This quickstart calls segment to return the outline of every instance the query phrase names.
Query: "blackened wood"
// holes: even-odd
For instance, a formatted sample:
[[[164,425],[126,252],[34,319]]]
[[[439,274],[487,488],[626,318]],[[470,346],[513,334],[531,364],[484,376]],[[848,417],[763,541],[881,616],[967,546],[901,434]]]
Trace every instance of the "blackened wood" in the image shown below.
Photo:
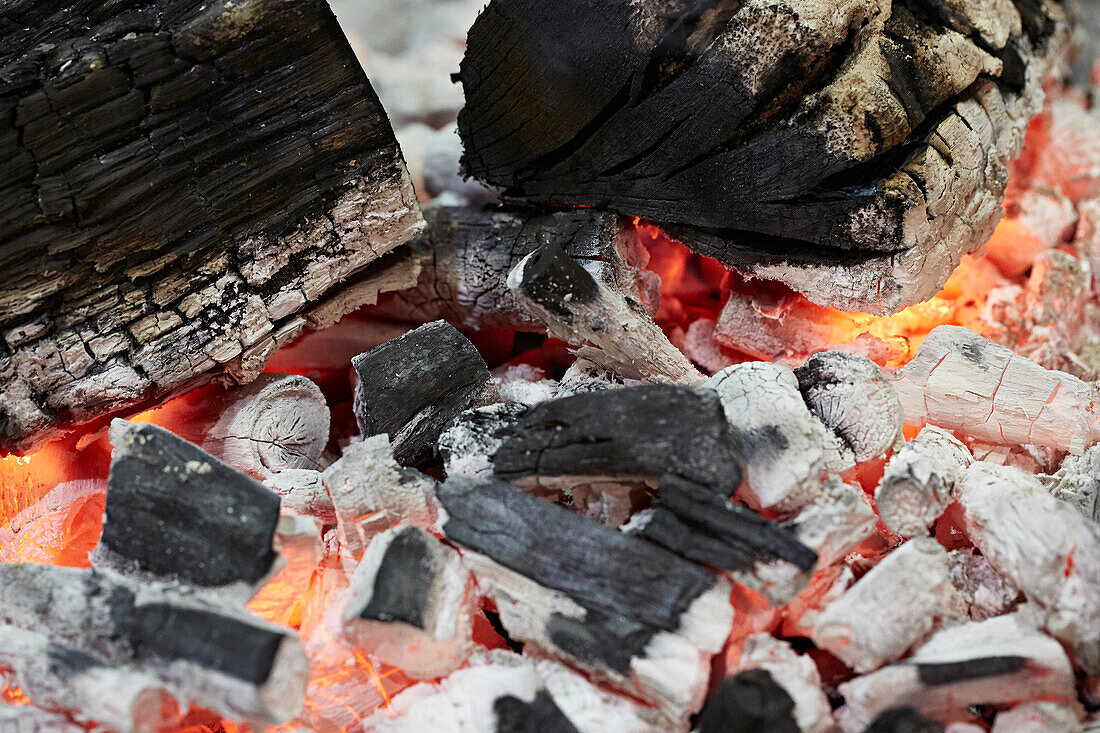
[[[245,4],[220,0],[123,0],[106,4],[19,0],[5,5],[0,22],[0,265],[6,274],[0,292],[0,449],[26,451],[76,424],[168,395],[213,378],[245,382],[259,374],[268,354],[306,326],[316,305],[342,299],[340,283],[370,276],[370,265],[415,234],[422,222],[403,160],[385,114],[325,0],[262,0]]]
[[[520,275],[517,289],[529,300],[570,324],[573,320],[575,307],[592,306],[599,298],[599,289],[595,279],[562,249],[552,245],[543,245],[530,255]]]
[[[787,691],[776,682],[768,671],[761,669],[750,669],[724,680],[708,699],[698,717],[696,729],[701,733],[797,733],[799,729],[793,714],[795,703]]]
[[[422,464],[432,457],[435,442],[446,426],[460,413],[483,402],[490,380],[487,365],[471,342],[450,324],[437,320],[354,358],[352,362],[357,374],[354,408],[360,432],[365,436],[385,433],[390,435],[395,459],[402,465]]]
[[[528,702],[511,695],[500,697],[492,704],[496,716],[496,733],[577,733],[577,729],[569,720],[545,690],[539,690],[533,700]]]
[[[520,417],[512,432],[492,457],[496,475],[510,480],[528,476],[597,476],[659,478],[669,473],[698,483],[730,497],[741,480],[741,461],[733,434],[716,393],[711,389],[665,385],[653,385],[598,391],[540,403]]]
[[[419,530],[410,527],[402,530],[388,545],[375,579],[370,600],[358,614],[359,618],[387,622],[399,621],[424,629],[426,608],[434,579],[433,558],[426,536]]]
[[[873,265],[894,276],[878,294],[858,266],[851,274],[852,288],[817,282],[817,300],[865,298],[886,311],[934,292],[962,253],[982,243],[999,217],[1007,160],[1016,155],[1027,120],[1038,111],[1043,77],[1066,37],[1065,14],[1059,2],[1021,0],[990,14],[979,1],[952,3],[950,10],[914,0],[897,0],[887,13],[874,2],[851,3],[839,10],[814,0],[765,3],[712,0],[668,6],[655,0],[630,4],[573,0],[546,5],[536,0],[493,0],[471,29],[460,75],[467,102],[458,119],[468,173],[506,189],[506,196],[544,203],[589,206],[698,229],[715,240],[714,254],[736,266],[754,249],[786,268],[784,277],[807,288],[807,274],[793,271],[816,258],[850,250],[858,260],[881,258]],[[935,275],[922,276],[921,263]]]
[[[560,591],[586,609],[639,622],[662,630],[676,630],[681,613],[700,595],[715,584],[715,576],[693,564],[647,542],[631,537],[497,480],[485,480],[459,476],[450,478],[439,489],[439,498],[448,514],[442,529],[448,539],[476,551],[546,587]]]
[[[1002,656],[1000,657],[987,657],[968,659],[956,662],[946,662],[933,664],[925,663],[917,665],[921,682],[930,686],[935,686],[999,675],[1016,673],[1022,669],[1027,661],[1023,656]]]
[[[241,583],[250,588],[270,572],[277,556],[272,546],[279,515],[279,496],[250,477],[224,464],[192,444],[159,427],[150,424],[130,425],[119,422],[112,436],[115,446],[108,486],[103,533],[93,556],[94,564],[126,570],[132,569],[201,587],[223,587]]]
[[[912,708],[903,707],[888,710],[878,715],[865,730],[864,733],[942,733],[944,726],[938,722],[922,715]]]

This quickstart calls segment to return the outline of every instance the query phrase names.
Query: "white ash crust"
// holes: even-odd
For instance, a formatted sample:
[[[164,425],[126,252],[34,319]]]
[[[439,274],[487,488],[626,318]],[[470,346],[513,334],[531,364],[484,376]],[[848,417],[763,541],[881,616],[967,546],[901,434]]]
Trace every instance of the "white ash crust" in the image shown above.
[[[913,440],[905,443],[897,453],[890,458],[875,492],[876,507],[887,528],[904,538],[927,534],[928,529],[940,516],[952,500],[952,493],[964,469],[974,460],[966,446],[949,432],[934,426],[925,426]]]

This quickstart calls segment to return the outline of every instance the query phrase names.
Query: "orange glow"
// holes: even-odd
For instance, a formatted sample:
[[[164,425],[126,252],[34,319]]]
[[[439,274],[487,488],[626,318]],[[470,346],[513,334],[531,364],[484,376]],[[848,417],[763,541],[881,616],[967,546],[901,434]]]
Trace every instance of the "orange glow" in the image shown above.
[[[6,684],[0,684],[0,704],[5,705],[13,706],[30,705],[30,700],[20,687],[13,687]]]

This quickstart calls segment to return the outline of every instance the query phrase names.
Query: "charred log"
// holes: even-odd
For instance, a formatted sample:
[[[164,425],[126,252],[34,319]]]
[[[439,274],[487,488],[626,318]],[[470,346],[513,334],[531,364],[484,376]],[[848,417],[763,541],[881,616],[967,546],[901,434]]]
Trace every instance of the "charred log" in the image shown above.
[[[0,447],[25,452],[77,424],[163,398],[212,380],[247,382],[259,375],[266,357],[304,328],[321,302],[338,299],[343,282],[353,290],[401,256],[382,257],[415,234],[422,223],[403,160],[385,114],[326,3],[316,0],[248,4],[191,0],[129,1],[95,7],[52,1],[7,7],[0,40],[0,263],[7,274],[0,295]]]

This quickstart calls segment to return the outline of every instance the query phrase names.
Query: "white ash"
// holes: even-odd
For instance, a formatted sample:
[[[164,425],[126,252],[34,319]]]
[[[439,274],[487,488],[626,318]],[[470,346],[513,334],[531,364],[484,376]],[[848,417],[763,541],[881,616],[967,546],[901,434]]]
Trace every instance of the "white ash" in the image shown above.
[[[750,669],[763,669],[769,672],[777,683],[785,689],[795,703],[794,717],[802,733],[825,733],[833,728],[832,709],[823,690],[819,672],[816,665],[810,657],[797,654],[788,642],[777,639],[766,633],[759,633],[748,637],[745,641],[741,654],[734,667],[728,670],[727,675]]]
[[[1083,730],[1078,712],[1072,706],[1046,702],[1031,702],[997,714],[990,733],[1045,733],[1056,730],[1060,733],[1078,733]]]
[[[1084,516],[1095,522],[1100,521],[1100,446],[1094,446],[1080,456],[1068,456],[1053,475],[1042,479],[1052,495],[1074,507]]]
[[[263,482],[265,486],[281,496],[281,513],[302,516],[313,516],[325,524],[335,524],[337,520],[335,508],[324,484],[321,472],[310,469],[287,469],[271,476]]]
[[[849,552],[874,533],[877,518],[864,493],[861,489],[846,483],[834,476],[826,480],[818,497],[814,503],[804,508],[792,519],[782,522],[783,526],[791,529],[799,541],[816,552],[819,557],[817,568],[825,567],[843,558]]]
[[[933,426],[925,426],[913,440],[906,443],[888,462],[875,493],[876,507],[887,528],[904,538],[927,534],[928,529],[943,512],[951,501],[953,490],[963,471],[973,460],[969,450],[949,432]]]
[[[712,319],[700,318],[693,321],[676,344],[683,352],[689,358],[705,372],[712,375],[734,364],[733,360],[724,353],[715,338],[715,332],[716,322]]]
[[[491,372],[497,381],[501,400],[506,403],[520,404],[528,407],[556,396],[558,389],[558,381],[547,378],[543,370],[529,364],[501,366]]]
[[[448,476],[463,475],[490,477],[493,472],[491,457],[504,442],[504,433],[526,409],[522,404],[504,402],[465,411],[455,418],[438,439],[436,447],[443,460],[445,470]]]
[[[992,567],[984,556],[968,549],[951,551],[951,576],[953,584],[962,593],[969,608],[969,615],[972,620],[980,621],[1010,612],[1017,606],[1020,595],[1018,590],[1012,586]]]

